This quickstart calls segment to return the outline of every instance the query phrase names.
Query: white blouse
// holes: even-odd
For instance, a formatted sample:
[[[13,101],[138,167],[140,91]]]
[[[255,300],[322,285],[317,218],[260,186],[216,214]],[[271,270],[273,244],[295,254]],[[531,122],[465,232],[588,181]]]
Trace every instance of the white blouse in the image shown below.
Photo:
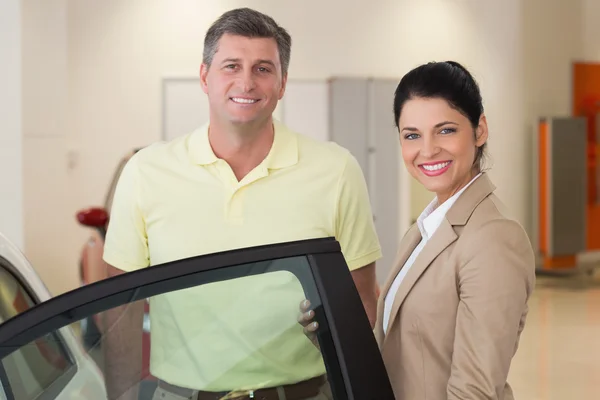
[[[447,212],[459,197],[466,189],[470,185],[481,175],[481,173],[476,176],[463,188],[442,204],[437,207],[437,197],[432,201],[419,216],[417,220],[417,224],[421,234],[422,239],[413,251],[400,271],[393,282],[385,298],[383,318],[383,327],[384,333],[387,333],[390,315],[396,294],[404,278],[412,266],[415,260],[442,222]]]

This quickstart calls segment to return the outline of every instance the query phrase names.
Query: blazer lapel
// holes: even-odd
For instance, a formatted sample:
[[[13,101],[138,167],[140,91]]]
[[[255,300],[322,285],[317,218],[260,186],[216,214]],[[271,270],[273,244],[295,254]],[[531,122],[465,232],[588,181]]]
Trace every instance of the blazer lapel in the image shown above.
[[[416,259],[400,285],[394,300],[389,320],[388,332],[390,330],[400,308],[406,297],[419,278],[426,270],[435,258],[452,243],[458,238],[452,226],[445,218],[430,240],[429,240]],[[389,335],[385,335],[384,342]]]
[[[416,248],[422,238],[417,225],[415,224],[408,231],[402,241],[402,246],[398,250],[394,267],[383,287],[382,293],[387,294],[391,286],[397,275],[403,267],[415,248]]]
[[[378,343],[382,343],[383,337],[383,315],[385,299],[394,280],[422,238],[418,227],[415,223],[407,232],[401,242],[401,246],[398,250],[394,264],[394,266],[382,288],[380,297],[378,301],[377,312],[377,323],[375,327],[375,335]]]
[[[485,172],[468,187],[446,214],[445,218],[432,237],[425,246],[406,275],[396,294],[389,319],[388,333],[392,328],[400,308],[412,288],[436,257],[458,238],[454,227],[464,226],[478,205],[495,190],[495,187]],[[385,285],[378,303],[378,310],[377,323],[375,333],[378,342],[382,348],[389,334],[384,337],[383,330],[383,316],[384,302],[392,283],[421,238],[418,228],[415,224],[403,240],[403,244],[399,252],[398,262]]]
[[[495,187],[485,172],[469,186],[457,200],[447,213],[445,218],[454,226],[461,226],[465,225],[478,205],[494,191]]]

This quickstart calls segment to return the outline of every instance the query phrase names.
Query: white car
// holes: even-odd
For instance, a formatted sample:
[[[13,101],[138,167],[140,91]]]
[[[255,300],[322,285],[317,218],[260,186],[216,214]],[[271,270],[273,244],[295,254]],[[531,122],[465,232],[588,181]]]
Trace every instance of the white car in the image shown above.
[[[2,360],[0,364],[0,400],[24,400],[43,399],[70,400],[74,399],[107,400],[103,376],[97,365],[83,348],[81,343],[70,326],[66,326],[44,335],[26,346],[21,347]],[[26,258],[6,237],[0,234],[0,326],[14,317],[50,299],[51,295]]]

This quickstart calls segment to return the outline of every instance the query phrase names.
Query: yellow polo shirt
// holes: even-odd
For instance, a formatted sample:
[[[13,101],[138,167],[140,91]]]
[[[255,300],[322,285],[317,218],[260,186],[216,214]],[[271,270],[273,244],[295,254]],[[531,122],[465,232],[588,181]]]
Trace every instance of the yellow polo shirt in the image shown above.
[[[275,133],[273,146],[264,161],[239,182],[226,162],[216,157],[209,143],[207,125],[168,143],[157,143],[141,150],[126,165],[116,187],[104,252],[104,261],[118,269],[130,271],[185,258],[240,248],[298,240],[334,236],[339,241],[350,271],[369,264],[381,257],[381,250],[374,227],[368,193],[363,174],[355,158],[345,149],[334,143],[323,143],[291,131],[278,121],[274,121]],[[172,384],[208,391],[245,390],[297,382],[326,373],[321,355],[306,338],[297,322],[299,303],[304,297],[301,285],[291,274],[279,272],[214,283],[153,297],[150,301],[151,338],[151,373]]]

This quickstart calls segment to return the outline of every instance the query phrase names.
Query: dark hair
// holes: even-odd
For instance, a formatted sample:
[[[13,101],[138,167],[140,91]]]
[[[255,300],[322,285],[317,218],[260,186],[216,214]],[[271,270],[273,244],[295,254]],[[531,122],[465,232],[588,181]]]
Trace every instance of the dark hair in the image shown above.
[[[395,92],[393,108],[396,127],[399,127],[399,119],[405,102],[414,98],[440,98],[446,100],[449,105],[467,117],[474,130],[479,124],[480,118],[484,111],[483,103],[478,84],[468,70],[459,63],[452,61],[444,62],[431,62],[420,66],[407,73],[400,82]],[[478,151],[474,161],[480,168],[487,142],[476,150]]]
[[[203,63],[210,67],[215,54],[218,49],[218,44],[221,37],[225,34],[237,35],[252,38],[273,38],[277,43],[283,75],[287,74],[291,53],[291,37],[286,30],[278,25],[271,17],[250,8],[238,8],[226,12],[219,17],[209,28],[205,36],[203,54]]]

